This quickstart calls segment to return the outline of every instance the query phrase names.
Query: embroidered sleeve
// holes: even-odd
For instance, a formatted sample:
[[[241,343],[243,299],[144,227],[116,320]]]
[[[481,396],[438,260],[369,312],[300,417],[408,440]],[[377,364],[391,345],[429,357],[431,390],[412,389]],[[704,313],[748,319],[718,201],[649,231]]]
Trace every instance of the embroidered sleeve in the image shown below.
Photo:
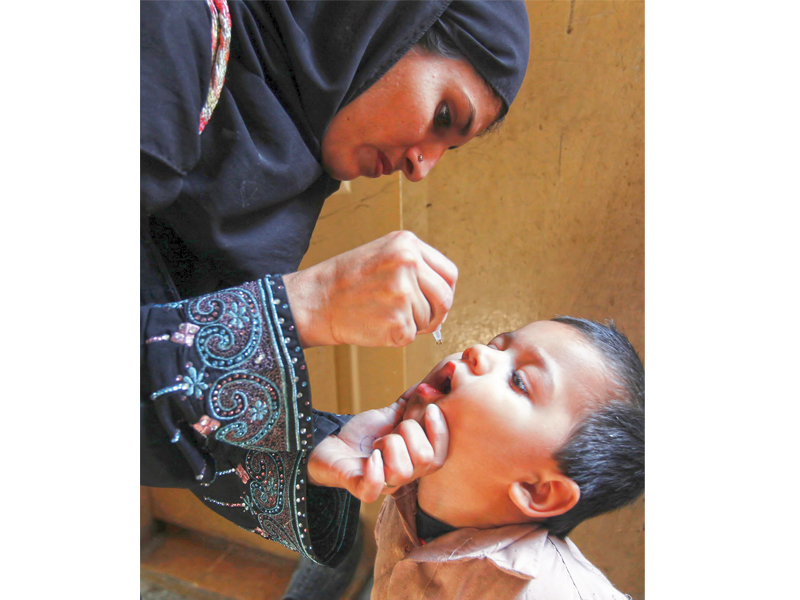
[[[322,564],[335,565],[343,558],[354,541],[360,503],[343,489],[313,487],[307,483],[307,458],[315,442],[315,424],[307,369],[281,276],[268,276],[260,280],[183,302],[142,307],[142,484],[190,488],[208,507],[242,527],[277,542]],[[346,422],[342,417],[320,418],[320,436]]]

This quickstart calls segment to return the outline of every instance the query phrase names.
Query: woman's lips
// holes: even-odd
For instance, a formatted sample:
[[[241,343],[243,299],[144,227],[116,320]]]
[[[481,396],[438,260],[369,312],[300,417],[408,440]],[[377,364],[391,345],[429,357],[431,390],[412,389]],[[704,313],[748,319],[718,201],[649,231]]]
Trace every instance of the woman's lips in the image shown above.
[[[376,178],[380,177],[383,173],[383,164],[379,153],[376,154],[376,159],[373,172],[369,177]]]
[[[383,175],[387,175],[393,172],[393,168],[391,163],[386,155],[382,151],[377,151],[376,173],[375,177],[379,177]]]

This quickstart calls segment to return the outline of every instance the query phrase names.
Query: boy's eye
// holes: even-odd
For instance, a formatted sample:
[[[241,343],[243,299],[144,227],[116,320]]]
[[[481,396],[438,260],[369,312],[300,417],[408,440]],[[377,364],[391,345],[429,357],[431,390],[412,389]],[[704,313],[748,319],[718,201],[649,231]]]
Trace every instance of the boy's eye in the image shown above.
[[[527,395],[528,391],[518,371],[514,370],[511,374],[511,382],[513,386],[517,388],[521,391]]]
[[[434,123],[435,129],[446,129],[450,127],[451,123],[451,116],[449,106],[444,102],[438,109],[434,119]]]

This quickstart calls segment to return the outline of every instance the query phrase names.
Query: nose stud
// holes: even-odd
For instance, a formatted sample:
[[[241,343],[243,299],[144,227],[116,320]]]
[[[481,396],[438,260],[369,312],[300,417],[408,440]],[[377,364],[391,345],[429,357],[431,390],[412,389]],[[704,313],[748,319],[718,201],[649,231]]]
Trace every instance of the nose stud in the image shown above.
[[[418,162],[423,162],[424,158],[422,154],[418,155]]]

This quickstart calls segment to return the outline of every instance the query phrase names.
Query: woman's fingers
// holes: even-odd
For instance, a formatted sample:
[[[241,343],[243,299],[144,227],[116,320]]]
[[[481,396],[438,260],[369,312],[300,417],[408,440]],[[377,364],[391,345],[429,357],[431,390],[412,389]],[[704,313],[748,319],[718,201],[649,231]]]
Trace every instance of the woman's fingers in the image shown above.
[[[415,420],[404,420],[398,425],[393,433],[375,441],[374,447],[381,449],[384,460],[384,474],[386,483],[392,486],[401,486],[438,470],[445,462],[449,446],[449,431],[441,410],[436,405],[429,405],[425,412],[425,429]]]
[[[433,332],[440,323],[442,323],[453,303],[455,287],[450,285],[446,279],[433,269],[424,261],[419,267],[417,277],[420,293],[414,308],[415,321],[417,326],[417,334],[424,334]]]
[[[412,234],[401,239],[403,243],[411,247],[407,262],[411,271],[408,275],[410,280],[416,284],[412,294],[408,296],[416,327],[415,335],[430,333],[444,320],[453,303],[458,271],[456,265],[437,250]]]
[[[433,459],[428,468],[428,474],[436,471],[443,466],[448,454],[449,446],[449,430],[443,414],[440,408],[434,404],[429,404],[425,411],[425,418],[427,438],[431,444],[433,452]]]
[[[458,277],[458,270],[457,266],[440,252],[422,240],[418,240],[420,245],[420,250],[424,261],[443,279],[454,293]]]
[[[364,469],[363,476],[357,479],[355,490],[351,490],[352,494],[364,502],[372,502],[376,500],[384,490],[384,465],[380,450],[375,449],[366,461]]]
[[[451,306],[458,273],[456,266],[442,254],[420,240],[410,231],[395,232],[299,272],[285,275],[284,280],[301,343],[305,347],[348,343],[363,346],[403,346],[413,341],[418,333],[432,332],[444,319]]]
[[[414,466],[404,436],[399,433],[393,433],[376,440],[374,446],[380,450],[383,458],[384,480],[388,486],[398,487],[414,480]],[[402,428],[403,422],[398,426],[397,431]]]

